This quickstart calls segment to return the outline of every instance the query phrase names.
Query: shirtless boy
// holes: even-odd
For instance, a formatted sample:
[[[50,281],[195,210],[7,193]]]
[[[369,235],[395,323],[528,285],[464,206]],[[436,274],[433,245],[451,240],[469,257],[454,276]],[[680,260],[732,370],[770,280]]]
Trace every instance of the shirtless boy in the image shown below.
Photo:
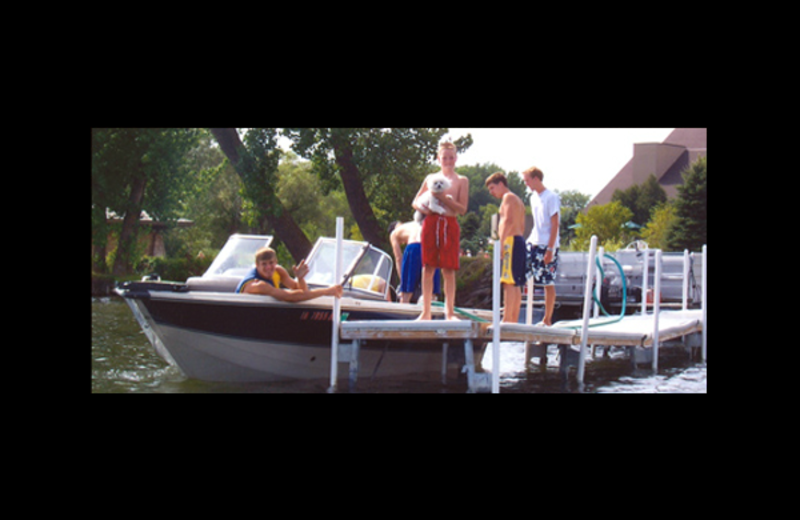
[[[390,227],[390,239],[395,260],[395,264],[400,281],[399,295],[401,303],[411,303],[414,293],[420,288],[422,268],[420,236],[421,232],[421,225],[414,220],[404,223],[394,222]],[[434,293],[440,294],[440,276],[438,270],[434,276]],[[401,248],[406,245],[405,250]]]
[[[505,302],[505,308],[503,322],[510,323],[517,323],[521,304],[521,286],[526,282],[526,247],[524,235],[524,224],[525,206],[521,199],[515,194],[509,190],[506,177],[503,173],[497,172],[488,177],[485,182],[487,188],[492,196],[501,200],[499,226],[498,232],[503,254],[502,259],[502,274],[501,283],[503,287]]]
[[[469,182],[467,178],[455,172],[456,148],[452,143],[446,142],[440,145],[438,156],[441,172],[451,183],[451,187],[440,193],[431,193],[447,209],[444,215],[429,212],[426,208],[417,205],[418,198],[428,191],[426,177],[412,205],[415,209],[427,215],[423,221],[421,234],[423,273],[422,288],[423,310],[419,319],[430,321],[434,271],[437,267],[441,267],[444,284],[446,319],[457,319],[455,312],[455,284],[456,272],[459,268],[460,240],[460,229],[456,216],[465,214],[468,206]]]

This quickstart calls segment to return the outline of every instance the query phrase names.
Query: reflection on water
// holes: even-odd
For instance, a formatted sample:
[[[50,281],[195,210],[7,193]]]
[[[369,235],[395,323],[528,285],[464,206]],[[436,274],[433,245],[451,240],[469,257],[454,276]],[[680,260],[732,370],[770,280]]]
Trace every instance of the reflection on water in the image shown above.
[[[217,383],[188,379],[158,356],[140,329],[127,305],[119,298],[92,298],[92,393],[325,393],[328,388],[328,380],[262,384],[255,383],[243,384]],[[500,354],[501,393],[677,393],[707,393],[707,366],[691,361],[685,352],[675,349],[663,349],[660,357],[658,375],[643,366],[634,369],[622,349],[611,349],[607,357],[598,349],[596,359],[588,358],[584,388],[578,388],[573,367],[566,380],[559,371],[559,349],[554,346],[548,347],[546,369],[539,367],[537,358],[526,368],[524,344],[503,342]],[[391,379],[359,379],[357,393],[464,393],[467,388],[465,376],[452,377],[444,386],[438,374]],[[483,357],[485,369],[491,369],[492,348],[489,344]],[[348,391],[344,382],[341,391]]]

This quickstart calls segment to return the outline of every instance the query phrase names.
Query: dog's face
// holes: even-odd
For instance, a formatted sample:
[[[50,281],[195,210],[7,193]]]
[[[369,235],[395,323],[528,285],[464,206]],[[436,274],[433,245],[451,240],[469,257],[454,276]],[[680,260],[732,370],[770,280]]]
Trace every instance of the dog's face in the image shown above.
[[[440,193],[444,191],[450,187],[450,183],[445,177],[441,176],[437,176],[429,179],[428,184],[428,189],[433,192]]]

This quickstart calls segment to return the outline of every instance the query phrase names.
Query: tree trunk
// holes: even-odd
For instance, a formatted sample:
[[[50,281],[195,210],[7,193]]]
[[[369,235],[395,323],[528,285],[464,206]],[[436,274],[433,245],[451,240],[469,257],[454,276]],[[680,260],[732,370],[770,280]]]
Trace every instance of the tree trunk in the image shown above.
[[[139,222],[147,179],[143,175],[134,179],[129,198],[126,212],[123,220],[122,227],[119,238],[116,256],[112,271],[112,275],[119,276],[130,274],[132,268],[130,259],[134,248]]]
[[[275,212],[269,208],[260,208],[267,217],[269,223],[274,229],[277,236],[286,246],[296,263],[308,255],[312,247],[311,243],[279,200],[275,200],[279,210]],[[234,128],[210,128],[212,133],[223,151],[235,168],[238,174],[244,179],[239,167],[243,158],[248,152]],[[276,213],[280,216],[272,216]]]
[[[388,234],[381,230],[365,192],[359,171],[353,160],[353,153],[350,144],[336,143],[333,145],[336,164],[341,168],[341,177],[349,206],[363,236],[366,241],[383,250],[391,250],[388,240]]]

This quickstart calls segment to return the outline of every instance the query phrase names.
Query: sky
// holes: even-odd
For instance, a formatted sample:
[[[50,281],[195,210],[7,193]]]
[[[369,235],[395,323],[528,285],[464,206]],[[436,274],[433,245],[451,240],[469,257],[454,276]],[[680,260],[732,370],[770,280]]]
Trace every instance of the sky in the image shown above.
[[[544,184],[547,188],[562,191],[575,190],[593,197],[618,173],[633,156],[634,143],[661,142],[675,129],[669,128],[450,128],[444,140],[453,140],[470,133],[473,139],[473,145],[457,159],[456,167],[477,164],[494,163],[506,174],[514,171],[521,172],[533,166],[538,166],[544,174]]]
[[[473,145],[457,159],[456,167],[479,164],[494,163],[505,173],[520,172],[537,165],[544,174],[544,184],[547,188],[561,191],[576,190],[592,197],[596,196],[626,164],[633,156],[634,143],[662,142],[675,128],[450,128],[443,140],[454,140],[469,133],[473,136]],[[280,145],[288,150],[290,141],[281,137]]]

